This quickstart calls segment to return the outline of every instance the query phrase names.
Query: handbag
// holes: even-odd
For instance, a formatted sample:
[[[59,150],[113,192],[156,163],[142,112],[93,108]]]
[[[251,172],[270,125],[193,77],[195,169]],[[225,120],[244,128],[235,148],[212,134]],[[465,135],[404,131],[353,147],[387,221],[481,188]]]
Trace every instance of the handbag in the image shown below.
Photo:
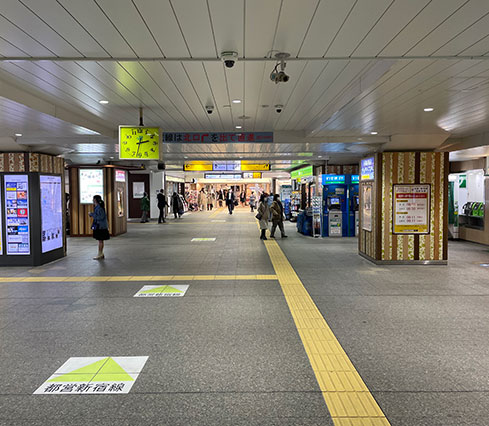
[[[98,227],[98,223],[94,222],[93,223],[91,226],[92,231],[93,230],[97,230],[99,229]]]
[[[255,217],[257,218],[255,219],[261,220],[262,218],[262,214],[261,213],[257,213]]]
[[[234,205],[237,206],[239,205],[237,204],[239,204],[237,200],[234,200]]]

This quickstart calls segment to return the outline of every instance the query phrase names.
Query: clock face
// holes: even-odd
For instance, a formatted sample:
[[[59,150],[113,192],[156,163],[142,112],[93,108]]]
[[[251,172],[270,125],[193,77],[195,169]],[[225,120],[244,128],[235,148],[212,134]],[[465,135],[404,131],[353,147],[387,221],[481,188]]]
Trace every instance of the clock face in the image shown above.
[[[160,137],[161,133],[159,128],[149,127],[119,126],[119,159],[125,159],[148,160],[159,160],[159,155]]]

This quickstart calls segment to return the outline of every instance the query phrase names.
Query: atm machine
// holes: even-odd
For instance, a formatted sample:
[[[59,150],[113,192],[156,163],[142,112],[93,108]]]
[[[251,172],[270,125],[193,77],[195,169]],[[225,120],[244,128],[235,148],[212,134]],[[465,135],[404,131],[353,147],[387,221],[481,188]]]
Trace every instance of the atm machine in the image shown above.
[[[347,200],[347,190],[346,175],[321,175],[323,187],[323,218],[322,237],[342,237],[347,236],[348,221]]]
[[[347,175],[348,189],[347,195],[348,199],[348,225],[347,234],[349,237],[358,236],[359,224],[359,175]]]

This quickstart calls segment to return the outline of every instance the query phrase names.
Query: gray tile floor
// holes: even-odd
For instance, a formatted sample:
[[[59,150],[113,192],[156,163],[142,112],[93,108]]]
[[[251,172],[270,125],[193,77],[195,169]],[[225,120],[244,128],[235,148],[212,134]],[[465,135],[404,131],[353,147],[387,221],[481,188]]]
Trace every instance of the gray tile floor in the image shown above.
[[[330,418],[277,280],[196,281],[178,283],[191,285],[184,298],[139,299],[131,297],[144,285],[156,282],[118,281],[0,283],[0,425],[332,425]],[[489,270],[473,262],[489,262],[488,248],[466,243],[450,243],[450,264],[446,267],[378,267],[357,256],[355,239],[317,240],[297,234],[293,224],[288,225],[289,240],[278,241],[297,273],[393,425],[489,425]],[[238,210],[236,215],[199,213],[184,216],[177,224],[130,224],[128,233],[108,241],[105,262],[90,260],[97,250],[94,239],[71,239],[68,258],[37,268],[1,268],[1,277],[44,276],[203,275],[275,274],[250,213]],[[69,358],[75,356],[125,356],[146,355],[150,357],[129,395],[44,396],[31,394]],[[216,242],[191,242],[192,237],[216,237]],[[214,223],[211,219],[225,219],[226,223]]]

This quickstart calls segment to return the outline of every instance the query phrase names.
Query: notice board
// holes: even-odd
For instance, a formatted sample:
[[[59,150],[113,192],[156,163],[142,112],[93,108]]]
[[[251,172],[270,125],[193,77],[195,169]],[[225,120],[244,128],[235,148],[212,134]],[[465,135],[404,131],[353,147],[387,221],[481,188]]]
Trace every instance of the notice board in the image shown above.
[[[430,234],[430,192],[431,188],[430,184],[393,184],[393,234]]]

